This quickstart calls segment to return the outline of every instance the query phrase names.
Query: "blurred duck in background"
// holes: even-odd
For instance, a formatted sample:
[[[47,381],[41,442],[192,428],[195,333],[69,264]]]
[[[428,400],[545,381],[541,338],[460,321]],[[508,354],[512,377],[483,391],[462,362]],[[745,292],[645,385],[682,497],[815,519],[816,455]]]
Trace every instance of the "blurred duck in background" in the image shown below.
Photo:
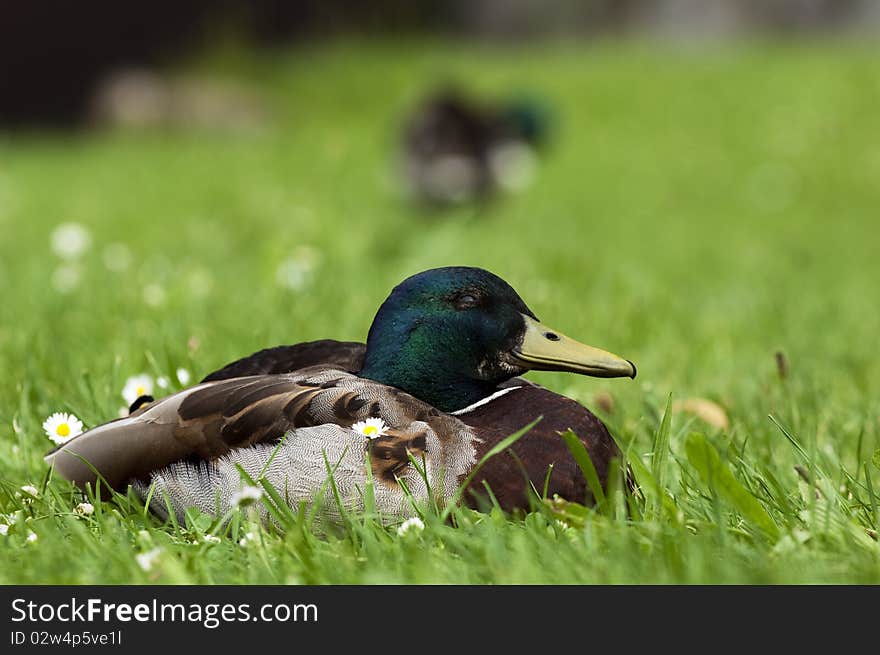
[[[519,99],[495,106],[479,103],[453,88],[446,88],[431,95],[420,104],[405,123],[403,138],[403,173],[409,194],[421,203],[443,206],[454,205],[487,199],[499,191],[516,192],[527,188],[532,182],[537,162],[537,150],[546,142],[548,117],[545,109],[533,100]]]

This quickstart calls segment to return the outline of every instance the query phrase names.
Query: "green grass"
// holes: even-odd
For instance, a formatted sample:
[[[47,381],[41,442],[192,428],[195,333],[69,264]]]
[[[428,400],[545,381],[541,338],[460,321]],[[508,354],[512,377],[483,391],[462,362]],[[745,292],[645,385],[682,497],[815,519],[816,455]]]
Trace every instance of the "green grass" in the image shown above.
[[[6,135],[0,141],[0,510],[18,519],[0,543],[0,583],[880,583],[880,439],[880,369],[877,365],[880,173],[876,110],[880,100],[876,55],[854,44],[746,45],[684,51],[638,43],[511,49],[415,42],[404,44],[351,43],[253,58],[223,52],[191,65],[194,70],[233,77],[266,99],[275,120],[259,135],[181,132]],[[509,280],[543,321],[586,342],[624,354],[639,365],[638,380],[600,380],[550,373],[530,377],[599,411],[631,459],[645,496],[629,502],[613,489],[600,512],[562,505],[517,518],[455,510],[453,524],[428,511],[425,531],[400,538],[368,513],[326,532],[303,515],[286,517],[287,531],[255,529],[240,515],[217,545],[197,537],[213,527],[203,516],[184,526],[164,525],[126,501],[102,504],[91,518],[76,517],[77,493],[61,480],[45,482],[43,419],[53,411],[73,411],[91,427],[118,414],[124,379],[139,372],[169,374],[182,365],[198,376],[262,346],[320,338],[363,339],[375,310],[393,285],[418,270],[449,264],[481,265]],[[391,144],[399,117],[438,76],[459,76],[485,95],[523,90],[542,96],[555,112],[555,137],[531,189],[489,205],[426,218],[396,196],[390,183]],[[74,291],[60,294],[51,283],[59,262],[48,246],[52,229],[71,220],[87,227],[93,238]],[[302,245],[316,252],[313,279],[297,292],[278,286],[277,267]],[[726,431],[679,411],[662,420],[670,393],[673,401],[706,397],[724,407],[731,421]],[[108,272],[101,253],[113,242],[127,245],[134,262],[122,273]],[[149,573],[137,566],[136,554],[161,549]],[[160,284],[165,298],[156,306],[144,302],[144,288]],[[598,410],[593,397],[602,391],[614,398],[611,413]],[[781,378],[773,356],[784,351],[790,372]],[[29,503],[17,493],[27,483],[41,488]],[[249,529],[257,538],[242,547],[237,542]]]

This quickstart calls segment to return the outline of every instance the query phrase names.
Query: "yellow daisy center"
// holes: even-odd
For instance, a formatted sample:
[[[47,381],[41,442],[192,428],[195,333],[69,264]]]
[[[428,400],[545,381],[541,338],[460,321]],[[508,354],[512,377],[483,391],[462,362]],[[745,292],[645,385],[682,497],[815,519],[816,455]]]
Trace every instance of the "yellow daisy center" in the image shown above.
[[[70,428],[67,422],[58,425],[56,431],[58,435],[64,437],[69,436],[70,432]]]
[[[138,396],[145,395],[146,389],[142,386],[138,386],[136,389],[136,393]]]
[[[378,429],[376,426],[372,425],[368,425],[363,428],[363,434],[367,435],[368,436],[378,433]]]

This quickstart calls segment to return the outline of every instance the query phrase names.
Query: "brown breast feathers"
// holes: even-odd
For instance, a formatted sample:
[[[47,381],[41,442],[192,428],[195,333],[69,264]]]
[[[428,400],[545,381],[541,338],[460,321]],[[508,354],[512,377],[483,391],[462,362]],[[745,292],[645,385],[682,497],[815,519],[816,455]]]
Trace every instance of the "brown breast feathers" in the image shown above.
[[[568,500],[591,503],[592,499],[583,475],[559,434],[569,429],[577,434],[590,455],[603,487],[607,484],[609,465],[612,459],[620,456],[620,451],[601,421],[579,403],[538,386],[527,384],[458,417],[474,428],[481,441],[477,447],[477,460],[501,440],[542,415],[542,420],[507,451],[490,459],[472,480],[465,495],[468,503],[475,508],[486,502],[486,483],[503,509],[529,508],[529,490],[532,484],[540,495],[549,469],[552,464],[547,493],[551,499],[555,493]]]

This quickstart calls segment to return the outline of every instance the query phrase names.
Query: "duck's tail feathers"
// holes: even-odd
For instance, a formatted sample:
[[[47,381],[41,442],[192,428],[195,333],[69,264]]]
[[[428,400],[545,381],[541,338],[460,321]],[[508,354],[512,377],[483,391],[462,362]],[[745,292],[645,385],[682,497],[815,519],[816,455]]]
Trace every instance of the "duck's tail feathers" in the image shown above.
[[[146,418],[143,413],[100,425],[76,437],[47,454],[44,459],[54,469],[54,473],[73,482],[84,491],[88,483],[95,490],[100,479],[112,489],[121,490],[130,479],[148,476],[150,471],[190,455],[192,449],[175,437],[173,431],[166,426]]]

